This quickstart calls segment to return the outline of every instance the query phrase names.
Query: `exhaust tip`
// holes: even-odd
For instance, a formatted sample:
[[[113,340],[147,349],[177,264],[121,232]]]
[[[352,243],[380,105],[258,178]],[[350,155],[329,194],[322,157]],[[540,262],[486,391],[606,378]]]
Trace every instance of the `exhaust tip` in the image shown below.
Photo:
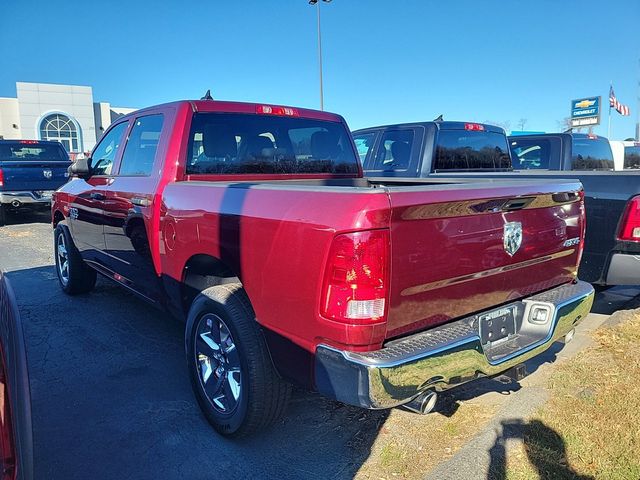
[[[566,344],[570,343],[573,339],[575,335],[575,328],[574,328],[566,334],[564,340],[565,344]]]
[[[432,391],[427,391],[403,406],[405,408],[415,413],[425,415],[431,412],[435,408],[437,401],[437,394]]]

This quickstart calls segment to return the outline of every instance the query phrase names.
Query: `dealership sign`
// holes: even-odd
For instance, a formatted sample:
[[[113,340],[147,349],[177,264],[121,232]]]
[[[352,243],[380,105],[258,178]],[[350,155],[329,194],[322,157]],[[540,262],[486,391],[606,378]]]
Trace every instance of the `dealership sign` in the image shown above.
[[[601,97],[592,97],[574,100],[571,103],[571,127],[580,127],[600,124],[600,111]]]

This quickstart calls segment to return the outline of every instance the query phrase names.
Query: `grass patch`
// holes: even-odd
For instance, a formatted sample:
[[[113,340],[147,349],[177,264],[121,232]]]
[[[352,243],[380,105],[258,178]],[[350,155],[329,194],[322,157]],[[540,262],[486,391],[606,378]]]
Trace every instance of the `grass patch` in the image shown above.
[[[508,479],[552,478],[556,479],[590,478],[614,480],[623,479],[640,479],[640,311],[631,315],[622,312],[618,315],[630,315],[628,320],[613,327],[602,327],[593,334],[596,344],[582,352],[573,359],[559,365],[550,378],[551,399],[521,430],[523,442],[507,452],[506,475]],[[494,473],[497,478],[506,476]]]
[[[355,478],[361,480],[411,479],[424,478],[431,469],[454,454],[482,429],[495,413],[496,407],[461,402],[453,415],[449,417],[439,413],[433,413],[424,416],[398,409],[393,410],[382,427],[372,448],[370,456],[357,473]]]

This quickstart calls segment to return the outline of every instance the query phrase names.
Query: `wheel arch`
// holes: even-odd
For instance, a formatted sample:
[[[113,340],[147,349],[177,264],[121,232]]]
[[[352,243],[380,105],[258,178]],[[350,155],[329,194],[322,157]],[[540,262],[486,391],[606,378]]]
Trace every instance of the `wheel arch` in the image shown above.
[[[204,290],[213,286],[230,283],[237,283],[242,284],[239,277],[227,264],[217,257],[207,254],[193,254],[186,262],[182,269],[182,274],[180,288],[181,308],[186,318],[190,307],[197,295]]]
[[[53,221],[53,228],[55,229],[59,223],[65,220],[65,216],[64,215],[60,210],[56,209],[53,214],[52,223]]]

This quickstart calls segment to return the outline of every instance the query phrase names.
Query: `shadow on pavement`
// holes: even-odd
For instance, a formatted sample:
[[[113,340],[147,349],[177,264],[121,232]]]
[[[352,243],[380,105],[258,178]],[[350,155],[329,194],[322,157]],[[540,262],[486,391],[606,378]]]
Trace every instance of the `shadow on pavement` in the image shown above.
[[[522,388],[519,382],[503,375],[498,375],[500,376],[483,378],[477,380],[463,385],[446,393],[442,394],[437,406],[436,411],[450,417],[458,410],[460,402],[467,401],[481,396],[488,393],[499,393],[503,395],[509,395],[520,390]],[[531,375],[539,369],[542,365],[555,362],[558,354],[564,347],[564,343],[559,341],[554,343],[548,350],[525,362],[527,376]]]
[[[51,212],[50,208],[39,208],[37,209],[21,209],[17,211],[9,210],[6,213],[6,226],[25,224],[42,223],[51,223]]]
[[[249,440],[231,441],[218,436],[203,417],[191,389],[184,354],[183,325],[168,315],[149,306],[105,279],[101,279],[91,294],[69,297],[59,290],[53,265],[8,272],[8,276],[14,287],[24,325],[33,403],[35,478],[153,479],[167,478],[209,479],[214,477],[299,479],[314,478],[352,478],[370,454],[371,447],[389,412],[368,411],[330,401],[316,394],[296,389],[285,418],[271,430]]]
[[[591,312],[606,315],[610,315],[619,310],[633,309],[639,307],[638,298],[640,294],[640,286],[615,286],[613,287],[600,287],[595,290],[597,292]]]
[[[566,447],[563,439],[560,434],[542,422],[535,420],[527,422],[517,419],[501,421],[501,429],[494,444],[490,449],[490,463],[488,476],[489,480],[503,480],[507,478],[507,442],[513,439],[522,440],[528,460],[541,480],[593,480],[593,477],[580,475],[576,473],[568,463],[566,456]]]

